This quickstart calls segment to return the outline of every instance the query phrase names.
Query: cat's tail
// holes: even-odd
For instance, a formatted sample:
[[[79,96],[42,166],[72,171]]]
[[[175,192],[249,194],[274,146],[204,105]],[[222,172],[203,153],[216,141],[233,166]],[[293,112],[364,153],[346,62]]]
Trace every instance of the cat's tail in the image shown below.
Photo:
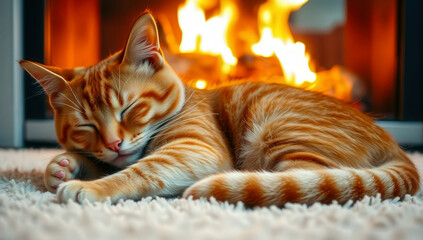
[[[241,201],[250,206],[267,206],[274,205],[281,206],[289,202],[311,204],[315,202],[330,203],[335,200],[340,203],[344,203],[351,199],[358,200],[362,198],[366,195],[371,196],[376,196],[377,192],[381,194],[382,199],[398,197],[402,198],[407,194],[414,194],[418,191],[420,182],[419,175],[416,169],[412,163],[404,162],[391,162],[375,168],[367,169],[357,169],[349,168],[333,169],[305,170],[301,169],[282,172],[249,172],[237,171],[213,175],[201,180],[190,187],[184,192],[183,197],[193,196],[195,198],[205,197],[208,198],[212,196],[220,201],[227,201],[231,203],[235,203]]]

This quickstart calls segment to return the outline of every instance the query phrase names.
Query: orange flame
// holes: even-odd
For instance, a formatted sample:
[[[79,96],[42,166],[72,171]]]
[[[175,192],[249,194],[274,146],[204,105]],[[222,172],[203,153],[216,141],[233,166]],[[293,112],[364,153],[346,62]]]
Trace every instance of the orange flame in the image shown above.
[[[316,79],[316,74],[310,70],[309,63],[310,57],[305,51],[305,45],[300,42],[294,42],[288,23],[289,14],[293,11],[297,10],[309,0],[270,0],[260,6],[259,11],[259,25],[261,37],[258,43],[252,45],[251,49],[255,54],[266,57],[269,57],[275,54],[279,61],[283,70],[285,78],[285,82],[292,85],[301,86],[303,83],[308,82],[313,83]]]
[[[222,6],[221,13],[206,20],[204,10],[200,6],[201,0],[187,0],[184,4],[179,6],[178,11],[178,17],[179,25],[182,31],[182,40],[179,48],[180,52],[199,52],[214,55],[219,55],[223,61],[222,71],[227,74],[231,67],[236,65],[237,61],[227,43],[227,36],[228,28],[236,13],[236,9],[232,2],[222,1]]]
[[[276,56],[281,66],[284,76],[282,81],[287,84],[314,90],[349,101],[353,80],[341,67],[335,67],[330,70],[317,73],[313,72],[310,67],[310,55],[306,52],[304,43],[294,41],[288,22],[290,13],[301,8],[309,0],[268,0],[258,8],[258,23],[260,38],[258,42],[251,45],[251,50],[254,54],[265,57]],[[182,31],[182,40],[179,47],[181,53],[199,53],[219,56],[222,60],[221,73],[228,75],[237,64],[238,60],[233,54],[231,49],[228,45],[228,31],[237,14],[234,0],[220,0],[220,13],[206,20],[204,9],[208,9],[211,5],[215,5],[216,1],[206,0],[187,0],[178,9],[178,15],[179,25]],[[191,84],[194,88],[203,89],[211,89],[219,85],[208,79],[195,79]],[[278,81],[282,78],[277,77]]]

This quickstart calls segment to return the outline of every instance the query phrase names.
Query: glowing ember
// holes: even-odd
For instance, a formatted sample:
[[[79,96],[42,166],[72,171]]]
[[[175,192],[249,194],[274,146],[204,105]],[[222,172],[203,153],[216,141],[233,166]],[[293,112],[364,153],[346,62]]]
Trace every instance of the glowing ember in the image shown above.
[[[306,82],[314,82],[316,79],[316,74],[311,71],[309,67],[309,57],[305,52],[305,47],[303,43],[294,41],[289,27],[288,20],[290,12],[297,10],[309,0],[270,0],[260,6],[259,13],[259,25],[261,36],[260,41],[252,46],[252,50],[255,54],[266,57],[269,57],[275,54],[279,60],[284,73],[286,83],[293,85],[300,86]]]
[[[232,52],[227,43],[227,35],[228,27],[235,14],[236,8],[232,3],[228,2],[222,3],[221,14],[206,20],[205,17],[204,10],[200,8],[201,0],[188,0],[178,8],[178,17],[179,25],[182,31],[182,40],[180,46],[180,52],[197,52],[221,56],[224,63],[221,70],[225,73],[229,72],[231,66],[235,66],[237,62],[237,58],[233,56]]]
[[[207,85],[207,83],[204,79],[200,79],[196,81],[195,86],[196,88],[201,89],[205,89]]]

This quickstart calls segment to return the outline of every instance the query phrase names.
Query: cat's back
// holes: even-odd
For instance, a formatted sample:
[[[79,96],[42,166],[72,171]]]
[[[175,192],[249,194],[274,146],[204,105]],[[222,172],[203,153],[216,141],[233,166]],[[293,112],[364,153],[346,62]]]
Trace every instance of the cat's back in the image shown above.
[[[397,145],[387,133],[375,124],[371,118],[337,99],[322,94],[280,84],[271,84],[252,82],[226,87],[216,90],[216,110],[219,114],[221,124],[237,151],[237,157],[242,157],[242,151],[250,142],[258,142],[265,146],[273,145],[304,146],[310,151],[327,156],[352,166],[366,166],[372,162],[375,164],[383,158],[383,152],[400,151]]]
[[[372,123],[372,119],[338,99],[316,92],[301,89],[283,84],[251,82],[241,84],[225,87],[215,90],[217,91],[219,106],[231,111],[232,112],[243,112],[253,107],[258,111],[265,111],[269,113],[277,111],[279,117],[282,109],[284,114],[298,114],[297,117],[301,117],[305,115],[328,118],[335,118],[339,120],[346,119],[353,119]]]
[[[243,119],[243,122],[253,119],[256,121],[261,121],[275,119],[282,121],[308,122],[323,126],[332,125],[344,125],[348,123],[361,124],[361,127],[366,127],[373,126],[373,121],[370,117],[351,107],[347,104],[335,98],[318,93],[282,84],[272,84],[256,82],[252,82],[220,88],[216,90],[215,100],[217,106],[217,110],[225,117],[239,121]]]

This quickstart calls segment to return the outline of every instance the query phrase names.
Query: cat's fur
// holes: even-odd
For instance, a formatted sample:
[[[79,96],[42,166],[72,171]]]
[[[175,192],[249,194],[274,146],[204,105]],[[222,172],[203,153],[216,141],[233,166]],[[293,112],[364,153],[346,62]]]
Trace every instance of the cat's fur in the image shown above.
[[[412,163],[400,148],[384,130],[374,124],[370,118],[336,99],[320,94],[278,84],[268,84],[251,82],[209,91],[201,91],[185,86],[163,59],[154,20],[148,13],[141,16],[134,25],[124,50],[91,67],[66,70],[23,60],[20,65],[39,82],[48,95],[55,114],[55,120],[58,139],[67,152],[54,158],[48,166],[45,175],[45,184],[48,190],[56,192],[59,200],[65,202],[70,199],[80,202],[85,199],[93,201],[102,201],[109,197],[114,202],[120,199],[138,199],[146,196],[183,194],[183,197],[214,197],[218,200],[233,202],[242,201],[249,205],[282,205],[288,202],[306,203],[357,200],[366,195],[374,196],[379,192],[383,198],[403,197],[407,194],[414,194],[419,188],[419,175]],[[112,174],[101,176],[100,162],[106,162],[122,169]],[[84,171],[94,176],[94,180],[77,180],[77,176]]]

